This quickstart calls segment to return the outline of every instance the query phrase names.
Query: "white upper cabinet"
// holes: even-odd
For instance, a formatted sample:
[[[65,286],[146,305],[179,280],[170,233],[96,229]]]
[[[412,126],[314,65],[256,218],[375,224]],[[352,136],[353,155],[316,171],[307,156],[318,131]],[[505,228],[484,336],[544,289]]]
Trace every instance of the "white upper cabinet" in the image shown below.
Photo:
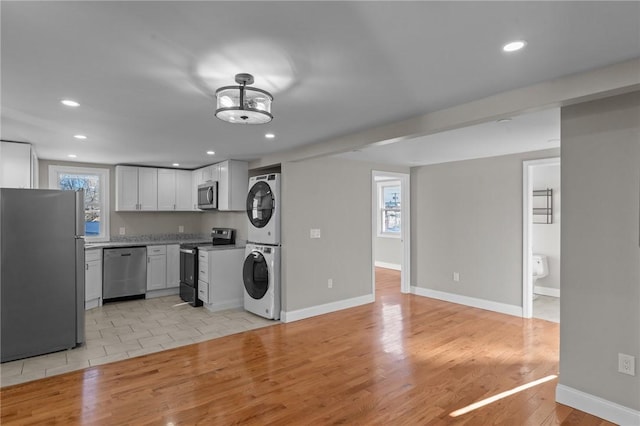
[[[192,210],[191,200],[192,196],[192,175],[191,171],[171,169],[158,169],[158,210],[163,211],[187,211]]]
[[[185,170],[176,170],[176,210],[183,211],[188,211],[192,209],[192,175],[191,171]]]
[[[11,188],[37,188],[37,182],[33,182],[37,177],[37,161],[32,165],[32,150],[30,144],[23,143],[5,142],[0,142],[0,187]]]
[[[218,203],[218,210],[225,211],[244,211],[246,208],[246,196],[248,188],[248,163],[243,161],[228,160],[217,164],[219,165]]]
[[[151,211],[158,210],[158,171],[154,168],[123,166],[116,166],[116,211]]]
[[[158,199],[158,210],[175,210],[176,202],[176,170],[170,169],[158,169],[158,181],[157,185]]]
[[[139,169],[138,182],[139,190],[138,199],[139,197],[140,210],[154,211],[158,209],[158,196],[157,192],[158,184],[158,176],[157,169],[141,167]]]

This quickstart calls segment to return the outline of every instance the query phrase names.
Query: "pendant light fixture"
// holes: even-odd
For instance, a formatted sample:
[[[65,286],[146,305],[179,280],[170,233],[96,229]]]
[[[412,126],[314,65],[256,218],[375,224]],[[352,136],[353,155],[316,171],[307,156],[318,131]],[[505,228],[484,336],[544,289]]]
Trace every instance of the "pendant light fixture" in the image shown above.
[[[241,73],[235,75],[235,80],[240,86],[227,86],[219,88],[215,93],[217,102],[216,117],[220,119],[231,123],[248,124],[262,124],[270,122],[274,118],[271,114],[271,105],[273,98],[270,93],[264,90],[247,86],[254,83],[254,79],[251,74]]]

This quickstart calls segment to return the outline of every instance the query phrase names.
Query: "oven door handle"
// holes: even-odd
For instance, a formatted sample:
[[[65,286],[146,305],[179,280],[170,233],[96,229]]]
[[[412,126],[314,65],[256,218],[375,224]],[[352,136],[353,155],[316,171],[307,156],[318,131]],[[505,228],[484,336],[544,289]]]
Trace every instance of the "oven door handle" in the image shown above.
[[[197,252],[193,249],[180,249],[180,252],[183,253],[191,254],[195,254]]]

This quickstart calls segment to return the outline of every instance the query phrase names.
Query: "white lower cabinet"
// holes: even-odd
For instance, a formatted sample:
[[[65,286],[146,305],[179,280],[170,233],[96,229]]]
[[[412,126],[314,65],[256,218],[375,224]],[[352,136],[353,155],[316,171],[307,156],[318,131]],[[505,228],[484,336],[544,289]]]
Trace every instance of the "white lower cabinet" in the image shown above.
[[[166,274],[167,277],[166,282],[166,288],[179,288],[180,280],[180,263],[179,244],[166,245],[166,259],[167,257]]]
[[[101,305],[102,293],[102,249],[94,249],[85,251],[85,309],[91,309]]]
[[[215,249],[207,251],[199,250],[199,267],[198,298],[203,301],[205,307],[211,311],[216,311],[244,306],[243,293],[242,267],[244,260],[244,248],[234,248],[232,249]]]
[[[167,288],[167,265],[166,246],[164,245],[147,246],[147,291],[159,290]]]
[[[153,245],[147,246],[147,298],[164,296],[178,293],[180,282],[180,267],[179,244],[171,244],[169,245]]]

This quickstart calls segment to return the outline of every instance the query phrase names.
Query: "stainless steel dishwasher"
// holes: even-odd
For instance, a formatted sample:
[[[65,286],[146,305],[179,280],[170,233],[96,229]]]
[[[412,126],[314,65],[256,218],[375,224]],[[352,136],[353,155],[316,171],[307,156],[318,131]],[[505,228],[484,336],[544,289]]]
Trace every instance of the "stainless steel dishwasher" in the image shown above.
[[[146,247],[129,247],[125,248],[114,248],[104,249],[103,254],[103,301],[116,300],[122,300],[130,298],[144,297],[146,290]]]

